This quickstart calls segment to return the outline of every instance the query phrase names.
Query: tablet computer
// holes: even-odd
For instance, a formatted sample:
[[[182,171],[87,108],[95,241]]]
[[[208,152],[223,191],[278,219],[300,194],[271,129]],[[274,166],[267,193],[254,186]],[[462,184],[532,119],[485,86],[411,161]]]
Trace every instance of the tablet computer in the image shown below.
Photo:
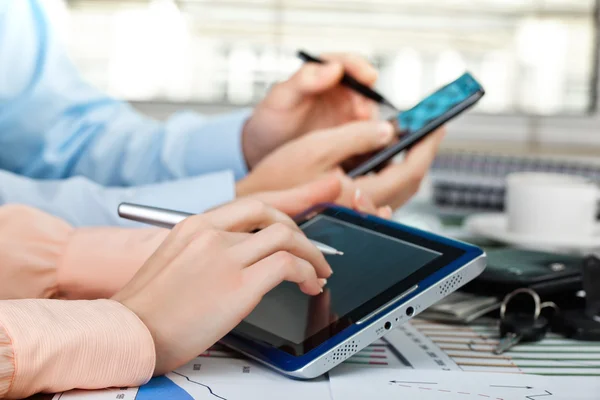
[[[222,340],[224,344],[290,377],[308,379],[320,376],[383,336],[392,329],[410,319],[479,275],[486,266],[486,256],[482,250],[474,246],[369,215],[365,215],[339,206],[322,205],[308,211],[295,220],[309,238],[342,251],[343,255],[326,256],[334,271],[321,295],[309,296],[301,292],[294,283],[284,282],[267,294],[251,314]]]

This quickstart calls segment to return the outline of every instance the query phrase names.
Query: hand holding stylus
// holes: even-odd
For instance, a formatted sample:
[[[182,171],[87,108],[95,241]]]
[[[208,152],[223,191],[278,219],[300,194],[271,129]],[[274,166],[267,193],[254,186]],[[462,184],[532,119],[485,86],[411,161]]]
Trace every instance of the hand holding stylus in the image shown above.
[[[378,108],[376,104],[362,95],[347,88],[342,81],[345,73],[349,74],[358,82],[368,87],[373,85],[377,79],[377,70],[362,57],[350,54],[331,54],[323,57],[327,59],[327,63],[321,64],[312,62],[303,64],[289,79],[274,85],[266,96],[257,106],[243,128],[242,137],[242,150],[250,171],[262,160],[279,147],[313,131],[332,128],[350,122],[377,118]]]
[[[178,211],[140,205],[127,203],[121,203],[118,209],[119,216],[123,218],[156,226],[166,228],[172,228],[179,223],[194,215]],[[325,255],[343,255],[343,252],[325,244],[320,243],[311,239],[310,241],[315,247]]]
[[[360,82],[356,79],[346,72],[345,71],[341,80],[341,84],[369,99],[370,99],[379,104],[387,106],[395,112],[399,112],[399,109],[383,96],[368,86]],[[298,56],[306,62],[313,62],[321,64],[326,64],[325,60],[310,55],[304,51],[298,51]]]
[[[155,343],[156,361],[155,375],[163,374],[185,364],[223,337],[253,310],[265,294],[285,280],[297,283],[303,292],[310,295],[320,294],[332,270],[324,257],[309,241],[292,220],[282,213],[257,201],[241,200],[203,214],[189,217],[173,229],[159,248],[125,287],[113,297],[134,312],[148,328]],[[248,233],[257,229],[262,230],[255,234]]]

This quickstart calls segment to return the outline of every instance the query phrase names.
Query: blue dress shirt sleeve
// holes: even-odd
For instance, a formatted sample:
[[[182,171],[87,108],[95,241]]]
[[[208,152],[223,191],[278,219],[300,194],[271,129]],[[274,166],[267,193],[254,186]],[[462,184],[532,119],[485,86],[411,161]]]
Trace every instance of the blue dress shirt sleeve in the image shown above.
[[[249,114],[248,110],[212,118],[190,113],[177,114],[164,122],[143,116],[126,103],[109,97],[88,85],[81,78],[53,32],[46,17],[40,0],[1,0],[0,5],[0,118],[0,168],[33,178],[54,179],[83,176],[106,186],[135,186],[168,181],[226,170],[231,170],[237,180],[247,173],[241,142],[241,133]]]
[[[118,187],[107,188],[80,176],[58,181],[52,180],[37,180],[13,174],[9,172],[0,170],[0,205],[14,203],[29,205],[61,218],[76,226],[95,226],[118,225],[126,227],[143,226],[142,224],[122,219],[117,214],[118,205],[122,202],[129,202],[183,211],[191,213],[199,213],[234,199],[234,178],[231,171],[217,172],[196,177],[183,178],[180,180],[126,188]]]

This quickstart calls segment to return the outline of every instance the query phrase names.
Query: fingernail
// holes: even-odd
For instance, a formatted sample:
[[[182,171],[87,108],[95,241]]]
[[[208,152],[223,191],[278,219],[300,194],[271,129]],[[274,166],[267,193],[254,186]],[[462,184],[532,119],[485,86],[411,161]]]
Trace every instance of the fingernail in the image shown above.
[[[384,207],[387,213],[391,216],[393,214],[393,210],[391,206],[388,205]]]
[[[366,204],[366,201],[360,189],[356,189],[355,196],[355,202],[359,210],[366,211],[368,208],[368,204]]]
[[[362,205],[362,195],[360,189],[356,189],[354,198],[355,204],[359,207],[363,206]]]
[[[323,279],[320,279],[318,280],[321,287],[322,289],[327,283],[327,279],[321,278]]]
[[[378,132],[381,144],[385,144],[389,143],[392,139],[394,134],[394,129],[390,122],[385,121],[381,121],[379,124],[378,128]]]
[[[360,189],[356,189],[355,194],[355,201],[357,201],[358,202],[362,196],[361,197],[361,193]]]

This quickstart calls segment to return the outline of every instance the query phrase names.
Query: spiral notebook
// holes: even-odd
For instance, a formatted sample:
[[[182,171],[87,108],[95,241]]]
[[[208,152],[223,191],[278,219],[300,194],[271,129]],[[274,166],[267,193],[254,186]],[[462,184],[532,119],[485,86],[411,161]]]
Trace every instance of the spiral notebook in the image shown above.
[[[495,211],[504,211],[505,177],[511,173],[528,171],[560,173],[581,176],[600,183],[600,164],[575,160],[565,160],[550,158],[500,155],[496,154],[461,151],[453,151],[440,154],[433,164],[431,173],[433,186],[433,201],[442,213],[460,216],[476,212]]]

